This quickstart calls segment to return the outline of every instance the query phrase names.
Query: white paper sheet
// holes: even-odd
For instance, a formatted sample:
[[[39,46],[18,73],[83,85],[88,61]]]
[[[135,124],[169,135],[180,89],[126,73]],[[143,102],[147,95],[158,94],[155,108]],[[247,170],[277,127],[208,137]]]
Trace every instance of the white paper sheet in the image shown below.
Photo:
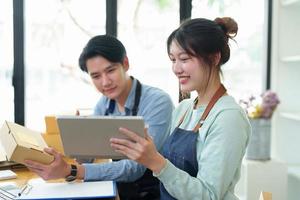
[[[49,183],[38,181],[32,181],[28,183],[31,187],[31,189],[27,191],[25,190],[23,194],[16,199],[75,199],[82,199],[83,197],[88,198],[103,198],[107,197],[107,198],[116,196],[116,187],[114,181],[108,181],[86,182],[75,182],[69,183],[65,182],[61,183]]]

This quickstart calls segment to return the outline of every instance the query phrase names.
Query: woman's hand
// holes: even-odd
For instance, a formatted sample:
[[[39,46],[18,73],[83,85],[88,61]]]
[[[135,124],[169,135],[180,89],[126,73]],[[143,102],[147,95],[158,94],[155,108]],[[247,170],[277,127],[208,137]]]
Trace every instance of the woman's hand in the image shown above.
[[[122,134],[126,135],[129,139],[112,138],[110,139],[111,145],[115,150],[115,151],[120,153],[126,156],[130,159],[136,161],[141,164],[153,171],[155,173],[159,173],[164,166],[165,166],[166,162],[165,158],[158,152],[157,151],[154,143],[152,138],[150,137],[148,133],[146,128],[144,132],[145,134],[145,138],[141,137],[135,133],[125,128],[119,128],[119,130]]]
[[[52,148],[45,148],[44,151],[49,154],[54,156],[54,160],[49,164],[44,164],[30,160],[25,160],[25,164],[29,169],[29,170],[34,172],[39,175],[39,176],[45,180],[64,178],[70,173],[71,169],[70,170],[70,165],[65,162],[62,155],[58,152],[56,151]]]

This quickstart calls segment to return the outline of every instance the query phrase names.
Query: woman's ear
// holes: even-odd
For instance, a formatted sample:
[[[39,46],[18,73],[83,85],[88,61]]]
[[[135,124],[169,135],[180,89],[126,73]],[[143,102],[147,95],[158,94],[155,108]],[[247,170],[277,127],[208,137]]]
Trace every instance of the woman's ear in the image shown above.
[[[220,65],[221,54],[222,53],[218,52],[214,54],[213,57],[213,64],[216,66]]]
[[[124,70],[127,71],[128,71],[129,67],[129,61],[127,56],[125,56],[122,64],[123,64]]]

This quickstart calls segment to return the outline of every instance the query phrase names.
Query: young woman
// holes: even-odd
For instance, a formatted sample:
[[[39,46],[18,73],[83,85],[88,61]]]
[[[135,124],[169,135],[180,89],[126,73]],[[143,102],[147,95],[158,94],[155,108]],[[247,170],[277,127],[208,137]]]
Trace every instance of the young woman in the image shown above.
[[[182,101],[173,113],[171,133],[164,145],[162,153],[157,152],[152,139],[145,129],[145,138],[140,137],[128,129],[120,127],[120,132],[128,136],[131,140],[111,138],[111,146],[117,151],[149,168],[161,183],[161,200],[178,199],[223,199],[230,200],[237,199],[234,193],[235,186],[239,178],[242,159],[244,155],[251,129],[245,113],[227,92],[220,80],[221,66],[229,60],[230,52],[228,40],[236,36],[238,30],[237,23],[231,18],[218,18],[213,21],[201,18],[189,20],[182,24],[179,28],[172,32],[167,41],[167,48],[174,74],[178,77],[181,91],[186,92],[197,91],[197,99],[187,99]]]

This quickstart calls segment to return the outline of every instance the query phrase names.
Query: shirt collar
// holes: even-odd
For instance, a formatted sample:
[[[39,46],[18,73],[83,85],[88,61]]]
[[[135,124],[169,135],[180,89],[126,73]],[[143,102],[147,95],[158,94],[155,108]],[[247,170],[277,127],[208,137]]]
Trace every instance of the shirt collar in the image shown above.
[[[132,110],[134,105],[135,96],[137,84],[137,80],[133,78],[131,88],[125,103],[125,112],[128,112]],[[106,109],[110,108],[109,107],[109,106],[111,99],[108,99],[107,103],[106,104]]]

